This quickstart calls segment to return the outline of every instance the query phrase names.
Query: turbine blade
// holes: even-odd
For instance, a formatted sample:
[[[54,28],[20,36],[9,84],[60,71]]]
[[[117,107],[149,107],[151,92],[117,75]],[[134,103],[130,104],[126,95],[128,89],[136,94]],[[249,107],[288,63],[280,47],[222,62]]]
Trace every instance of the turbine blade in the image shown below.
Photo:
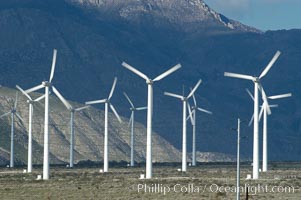
[[[271,105],[269,107],[271,108],[275,108],[279,106],[276,104]]]
[[[262,117],[264,109],[265,109],[265,103],[264,102],[262,106],[261,107],[261,109],[259,115],[259,119],[258,117],[259,121],[260,121]]]
[[[24,122],[24,121],[20,115],[16,112],[15,114],[17,117],[18,118],[23,122]]]
[[[196,99],[194,93],[192,96],[193,98],[194,106],[197,107]],[[189,89],[192,90],[192,88]]]
[[[211,115],[214,114],[212,112],[202,108],[198,107],[197,109],[202,112],[204,112]]]
[[[251,76],[247,75],[240,74],[227,72],[224,72],[224,76],[228,77],[237,78],[249,80],[254,81],[255,78]]]
[[[39,102],[41,100],[45,98],[45,94],[41,96],[34,100],[35,102]]]
[[[170,69],[160,75],[156,77],[153,81],[158,81],[166,77],[180,68],[181,68],[181,64],[178,64],[176,65]]]
[[[124,95],[132,107],[133,109],[134,107],[134,106],[132,102],[128,96],[124,91],[123,93]]]
[[[112,104],[109,104],[111,109],[117,118],[120,123],[122,123],[122,121],[119,115]]]
[[[117,77],[115,77],[114,80],[110,93],[108,98],[109,100],[112,96],[116,86],[117,81]]]
[[[90,105],[86,105],[88,106],[83,106],[75,109],[75,111],[80,111],[86,109],[90,107]]]
[[[139,76],[146,80],[149,80],[149,78],[144,74],[138,70],[128,64],[124,62],[123,61],[122,66],[128,69]]]
[[[49,80],[49,82],[51,82],[53,78],[55,69],[56,61],[57,54],[57,50],[55,49],[54,48],[53,54],[53,58],[52,63],[51,72]]]
[[[288,94],[284,94],[271,96],[267,97],[270,99],[277,99],[291,97],[292,95],[292,93],[286,93]]]
[[[254,102],[254,98],[252,94],[249,90],[249,89],[246,88],[246,90],[249,95],[252,99]]]
[[[250,121],[249,122],[248,126],[252,126],[251,125],[253,122],[254,118],[254,114],[253,114]]]
[[[271,113],[271,109],[270,109],[267,96],[261,84],[259,84],[259,89],[260,89],[262,94],[262,98],[264,102],[265,104],[266,102],[267,107],[266,107],[268,115],[272,114]]]
[[[143,110],[145,110],[147,109],[147,107],[139,107],[135,109],[138,111]]]
[[[6,113],[0,116],[0,118],[2,118],[6,116],[11,114],[11,112],[7,112],[9,113]]]
[[[184,97],[180,95],[174,94],[175,93],[164,92],[164,95],[173,97],[178,98],[182,100]]]
[[[107,99],[101,99],[103,100],[98,100],[85,102],[86,105],[99,104],[107,102]]]
[[[129,128],[131,126],[131,122],[133,119],[132,120],[133,116],[133,113],[131,113],[130,119],[128,125]]]
[[[195,86],[191,91],[189,95],[188,94],[187,99],[191,97],[197,89],[198,88],[202,81],[201,79],[200,79]]]
[[[18,92],[16,92],[16,95],[14,103],[14,109],[18,108],[17,107],[18,97]]]
[[[43,88],[45,86],[42,84],[37,86],[36,86],[32,88],[31,88],[24,91],[28,94],[32,92],[36,91]]]
[[[25,95],[29,100],[33,100],[32,99],[20,86],[16,85],[16,88],[24,94],[22,95]]]
[[[53,85],[52,88],[53,91],[56,95],[58,97],[68,110],[71,110],[72,108],[72,107],[69,103],[59,92]]]
[[[187,101],[187,107],[189,112],[189,116],[188,116],[190,119],[192,125],[194,125],[194,120],[192,116],[192,113],[191,108],[189,103]]]
[[[266,75],[276,61],[280,55],[281,53],[282,52],[278,51],[276,53],[269,63],[259,77],[259,79],[260,79]]]

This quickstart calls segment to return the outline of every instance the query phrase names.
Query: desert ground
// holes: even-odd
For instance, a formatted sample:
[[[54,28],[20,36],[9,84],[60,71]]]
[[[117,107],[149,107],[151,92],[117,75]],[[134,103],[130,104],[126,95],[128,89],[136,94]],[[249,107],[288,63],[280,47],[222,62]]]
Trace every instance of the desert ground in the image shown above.
[[[112,167],[108,173],[100,173],[101,166],[97,167],[76,167],[72,169],[64,167],[50,167],[51,172],[50,180],[45,181],[41,180],[37,180],[37,176],[42,174],[42,167],[35,167],[32,174],[24,173],[22,167],[11,169],[2,167],[0,170],[0,199],[65,199],[173,199],[235,199],[236,193],[236,166],[234,162],[232,164],[201,164],[195,167],[189,167],[186,173],[179,172],[180,164],[177,166],[153,166],[153,179],[149,180],[139,179],[141,174],[145,173],[145,167]],[[271,163],[269,172],[260,174],[260,180],[246,180],[247,175],[251,173],[252,167],[248,164],[243,164],[241,168],[241,199],[246,199],[246,188],[248,188],[248,199],[293,199],[297,200],[301,199],[301,163]]]

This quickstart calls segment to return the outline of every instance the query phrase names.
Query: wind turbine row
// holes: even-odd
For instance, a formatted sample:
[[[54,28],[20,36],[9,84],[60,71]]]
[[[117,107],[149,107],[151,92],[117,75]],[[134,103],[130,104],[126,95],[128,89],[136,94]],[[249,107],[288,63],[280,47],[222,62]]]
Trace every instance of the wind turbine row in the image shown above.
[[[32,172],[32,126],[33,104],[45,98],[44,127],[44,145],[43,168],[43,180],[49,180],[49,95],[51,90],[56,95],[65,106],[70,113],[70,167],[74,167],[74,113],[87,108],[91,105],[98,104],[105,104],[104,139],[104,161],[103,172],[108,172],[109,166],[108,123],[108,112],[110,108],[120,123],[122,122],[121,118],[112,104],[111,101],[117,82],[117,77],[114,78],[113,85],[107,98],[99,100],[87,101],[83,107],[75,108],[68,102],[54,86],[52,82],[55,70],[57,54],[57,50],[54,48],[50,76],[48,81],[43,81],[41,84],[27,90],[23,90],[20,86],[16,86],[18,90],[22,92],[26,97],[29,105],[28,148],[28,172]],[[259,173],[259,121],[262,114],[264,115],[263,136],[264,134],[263,151],[263,169],[267,171],[267,115],[271,114],[271,108],[274,105],[269,105],[268,99],[277,99],[291,96],[291,93],[267,97],[262,85],[261,80],[269,71],[280,55],[278,50],[272,59],[258,77],[254,76],[225,72],[224,76],[243,79],[250,80],[254,83],[254,96],[248,91],[254,102],[253,127],[254,131],[253,152],[253,179],[258,179]],[[147,109],[147,133],[146,156],[146,179],[152,178],[152,128],[153,106],[153,83],[161,80],[181,68],[181,64],[178,64],[153,79],[150,78],[138,70],[123,61],[122,66],[131,71],[145,80],[148,88],[147,107],[135,107],[131,100],[125,92],[123,94],[131,106],[131,115],[129,123],[131,124],[131,166],[134,166],[134,127],[135,111],[138,111]],[[187,167],[187,121],[189,117],[193,128],[192,155],[192,165],[196,166],[196,112],[199,111],[209,114],[213,113],[198,106],[194,94],[202,82],[200,79],[187,96],[164,92],[165,95],[177,98],[181,100],[183,104],[182,150],[182,171],[186,173]],[[11,111],[1,116],[1,118],[10,114],[12,119],[11,132],[11,150],[10,167],[13,167],[13,156],[14,118],[15,114],[19,119],[23,121],[19,114],[16,112],[17,102],[17,93],[14,105]],[[44,88],[45,94],[34,100],[29,94]],[[261,112],[259,116],[258,108],[259,103],[258,90],[260,90],[263,101]],[[193,97],[194,105],[190,106],[188,100]],[[189,114],[187,118],[187,107]]]
[[[182,172],[186,172],[187,170],[187,131],[186,119],[187,117],[187,109],[186,111],[188,101],[191,96],[192,98],[192,96],[202,82],[200,79],[195,86],[191,91],[187,97],[181,95],[175,94],[174,93],[164,92],[165,95],[173,97],[180,99],[183,103],[183,117],[182,138]]]
[[[196,166],[196,115],[197,111],[199,111],[208,114],[212,115],[212,112],[207,110],[200,107],[198,107],[195,96],[194,94],[192,95],[194,104],[195,105],[191,106],[190,106],[188,102],[188,106],[189,114],[188,118],[190,119],[192,126],[193,131],[192,136],[192,166]]]
[[[48,180],[49,178],[49,94],[50,90],[52,90],[56,96],[60,99],[65,106],[67,105],[66,100],[54,86],[52,83],[52,80],[54,76],[56,61],[57,54],[57,50],[55,49],[54,49],[50,76],[48,81],[43,81],[42,84],[36,86],[30,89],[26,90],[25,91],[26,94],[37,91],[43,88],[45,88],[45,102],[44,131],[44,145],[43,166],[43,180]]]
[[[267,111],[267,107],[271,107],[270,108],[274,107],[278,107],[278,105],[268,105],[264,102],[263,101],[259,115],[259,123],[263,115],[264,116],[263,121],[263,145],[262,152],[263,150],[262,163],[262,170],[263,172],[267,172],[268,168],[268,142],[267,123],[267,115],[268,117]],[[267,98],[273,100],[290,97],[292,96],[292,93],[288,93],[284,94],[277,95],[271,96],[270,96]],[[254,98],[253,96],[248,89],[246,89],[250,97],[254,100]],[[253,115],[250,121],[249,126],[250,126],[254,119],[254,115]]]
[[[28,134],[28,159],[27,172],[30,173],[32,172],[32,127],[33,109],[33,105],[37,102],[38,102],[46,96],[44,95],[34,100],[23,90],[20,86],[16,85],[16,88],[24,94],[27,98],[28,99],[27,102],[29,105],[29,117]]]
[[[272,59],[259,76],[260,77],[253,76],[234,73],[224,72],[224,76],[235,78],[243,79],[252,81],[254,84],[254,114],[253,139],[253,179],[258,179],[259,177],[259,131],[258,126],[259,128],[258,111],[258,89],[261,91],[262,97],[266,105],[267,113],[267,114],[271,115],[271,110],[269,106],[268,100],[265,92],[260,82],[263,77],[265,77],[268,72],[281,54],[278,50]]]

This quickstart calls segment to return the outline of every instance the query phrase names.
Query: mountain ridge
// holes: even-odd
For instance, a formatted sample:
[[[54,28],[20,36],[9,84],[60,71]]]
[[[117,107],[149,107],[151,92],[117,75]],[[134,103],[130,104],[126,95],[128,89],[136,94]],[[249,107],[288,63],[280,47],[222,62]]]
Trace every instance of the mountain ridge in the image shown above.
[[[131,22],[141,22],[145,17],[156,24],[161,20],[166,20],[172,24],[179,26],[184,30],[195,31],[200,28],[210,28],[212,27],[237,31],[262,33],[260,30],[242,24],[236,21],[230,19],[212,9],[202,0],[177,0],[179,1],[169,0],[160,1],[154,0],[129,0],[125,1],[121,0],[65,0],[69,2],[82,8],[93,9],[102,13],[107,13],[111,17],[115,15]],[[187,28],[190,26],[197,26],[194,28]],[[204,26],[201,24],[207,24]]]

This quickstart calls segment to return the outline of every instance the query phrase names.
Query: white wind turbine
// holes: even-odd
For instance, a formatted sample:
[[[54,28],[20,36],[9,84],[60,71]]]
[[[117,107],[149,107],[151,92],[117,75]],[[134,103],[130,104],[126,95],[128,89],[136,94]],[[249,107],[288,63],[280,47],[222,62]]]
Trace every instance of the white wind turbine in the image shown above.
[[[54,75],[56,60],[57,55],[57,51],[58,50],[54,49],[53,56],[51,71],[49,81],[44,81],[39,85],[25,91],[28,94],[35,91],[45,88],[45,105],[44,132],[44,147],[43,166],[43,180],[48,180],[49,178],[49,129],[49,90],[52,89],[52,90],[55,94],[63,103],[67,101],[64,98],[59,92],[53,85],[51,81],[52,81]]]
[[[249,80],[253,81],[254,85],[254,126],[253,153],[253,179],[258,179],[259,177],[259,135],[258,130],[259,132],[258,125],[259,127],[258,114],[258,89],[260,89],[262,93],[262,96],[267,104],[268,105],[268,102],[267,98],[260,82],[260,81],[268,72],[281,54],[280,51],[277,51],[273,58],[262,72],[259,77],[252,76],[226,72],[225,71],[224,76],[243,79]],[[271,111],[269,106],[268,106],[267,107],[267,113],[271,115]]]
[[[135,117],[135,111],[145,110],[148,108],[146,107],[138,107],[136,108],[126,93],[125,92],[123,93],[126,98],[130,104],[131,106],[130,111],[131,109],[131,115],[130,119],[129,124],[131,124],[131,145],[130,143],[131,147],[131,157],[130,166],[134,167],[134,136],[135,138],[134,131],[134,126],[135,120],[134,115]]]
[[[191,91],[187,97],[180,95],[167,92],[164,92],[164,96],[165,95],[173,97],[180,99],[183,103],[183,120],[182,137],[182,172],[186,172],[187,170],[187,144],[186,121],[187,114],[186,110],[187,104],[188,99],[192,96],[197,89],[201,83],[201,80],[199,80],[195,86]]]
[[[28,159],[27,172],[30,173],[32,172],[32,126],[33,108],[33,104],[39,101],[45,97],[45,95],[43,95],[40,97],[34,100],[23,90],[20,86],[16,85],[16,88],[24,94],[27,98],[28,99],[27,102],[29,105],[29,117],[28,134]]]
[[[14,166],[14,120],[15,114],[23,123],[23,121],[22,117],[18,114],[16,109],[17,109],[18,94],[16,91],[16,97],[14,102],[14,106],[12,107],[10,111],[0,116],[0,118],[2,118],[6,116],[11,115],[11,137],[10,160],[10,168],[13,168]]]
[[[70,144],[69,163],[69,167],[72,168],[74,167],[74,116],[75,112],[77,112],[85,109],[91,107],[89,106],[83,106],[78,108],[74,108],[65,98],[62,98],[61,100],[70,113]]]
[[[76,109],[71,106],[68,110],[70,111],[70,152],[69,167],[72,168],[74,167],[74,140],[75,142],[74,133],[74,116],[75,112],[78,112],[82,110],[86,109],[91,106],[84,106],[77,108]]]
[[[108,98],[100,100],[90,101],[86,102],[87,105],[99,104],[104,103],[105,105],[105,122],[104,145],[104,167],[103,172],[108,172],[109,165],[108,150],[108,108],[109,106],[117,118],[120,123],[123,121],[121,119],[114,107],[111,103],[110,101],[112,96],[117,82],[117,78],[115,76],[114,81],[111,90],[109,94]]]
[[[148,179],[152,178],[152,142],[151,138],[152,134],[152,122],[153,102],[153,83],[157,81],[159,81],[166,77],[180,68],[182,68],[181,67],[180,63],[158,76],[154,79],[149,78],[144,74],[128,64],[124,62],[123,61],[122,66],[128,69],[139,76],[146,80],[146,84],[148,85],[148,89],[147,112],[147,138],[146,159],[146,179]]]
[[[268,166],[268,153],[267,149],[268,143],[267,134],[268,136],[267,129],[267,109],[268,106],[264,101],[263,104],[262,104],[259,116],[259,122],[261,119],[262,115],[264,116],[263,123],[263,147],[262,152],[263,150],[262,165],[262,170],[263,172],[267,172]],[[292,93],[286,93],[288,94],[283,94],[279,95],[269,96],[268,99],[272,99],[272,100],[284,98],[291,97],[292,95]],[[254,98],[253,96],[248,89],[246,89],[250,97],[254,100]],[[278,107],[278,105],[269,105],[270,109],[272,107]],[[249,126],[250,126],[254,118],[254,116],[252,116]]]
[[[212,115],[212,112],[205,109],[201,108],[197,106],[196,98],[195,97],[193,93],[192,98],[193,96],[194,105],[190,107],[189,102],[187,106],[188,106],[189,114],[188,118],[190,118],[193,129],[192,142],[192,166],[196,166],[196,112],[198,111],[206,113]]]

